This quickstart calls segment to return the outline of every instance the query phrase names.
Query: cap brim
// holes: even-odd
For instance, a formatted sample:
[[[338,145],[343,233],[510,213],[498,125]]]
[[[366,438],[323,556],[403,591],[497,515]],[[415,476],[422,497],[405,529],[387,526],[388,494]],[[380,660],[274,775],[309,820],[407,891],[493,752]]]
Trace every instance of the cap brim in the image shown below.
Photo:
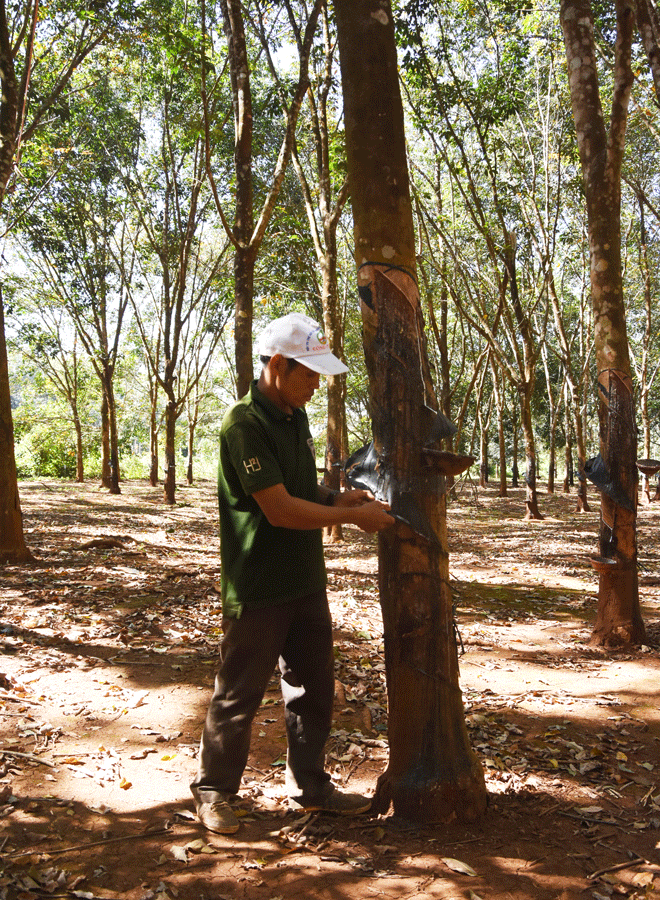
[[[325,354],[316,354],[308,356],[302,356],[294,357],[298,362],[317,373],[330,376],[337,375],[348,372],[348,367],[330,352]]]

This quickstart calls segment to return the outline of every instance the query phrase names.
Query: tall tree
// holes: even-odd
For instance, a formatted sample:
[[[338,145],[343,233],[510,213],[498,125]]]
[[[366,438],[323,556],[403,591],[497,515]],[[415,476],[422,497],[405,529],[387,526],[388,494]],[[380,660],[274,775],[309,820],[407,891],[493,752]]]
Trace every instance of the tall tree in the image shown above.
[[[632,378],[624,307],[621,256],[621,169],[632,80],[631,49],[635,19],[634,0],[615,0],[616,36],[614,51],[614,77],[609,127],[606,127],[601,100],[594,31],[594,17],[590,0],[561,0],[560,13],[569,72],[571,98],[586,198],[590,254],[590,268],[600,428],[600,454],[590,473],[602,491],[598,557],[593,560],[599,575],[598,612],[591,640],[602,645],[617,646],[641,642],[645,636],[638,591],[636,513],[637,498],[636,433]]]
[[[82,411],[83,375],[80,357],[79,340],[73,323],[60,299],[50,291],[47,284],[37,278],[17,280],[15,296],[18,301],[16,339],[10,342],[31,366],[33,373],[37,373],[67,404],[75,432],[76,454],[76,482],[84,483],[83,415]]]
[[[403,113],[399,90],[394,25],[389,0],[335,0],[343,89],[350,193],[353,207],[355,256],[363,325],[363,340],[370,385],[375,450],[379,459],[378,470],[389,483],[393,513],[410,512],[419,520],[416,530],[400,522],[379,538],[379,582],[383,619],[389,706],[390,759],[386,772],[380,777],[373,806],[384,812],[393,801],[395,813],[419,821],[479,818],[485,809],[486,793],[482,769],[469,745],[458,679],[458,661],[448,580],[448,563],[443,475],[424,450],[432,422],[427,403],[434,403],[416,274],[414,231],[407,165]]]
[[[216,143],[211,126],[215,113],[204,60],[202,94],[205,106],[207,170],[213,188],[216,204],[234,249],[235,319],[234,330],[238,397],[243,396],[248,390],[253,377],[252,337],[255,263],[280,192],[293,147],[298,115],[308,87],[308,71],[309,55],[322,1],[315,0],[309,12],[303,4],[303,25],[297,23],[291,0],[284,0],[284,6],[292,25],[295,40],[299,47],[300,63],[298,78],[284,112],[284,131],[278,157],[266,186],[259,216],[255,217],[254,126],[251,61],[241,0],[220,0],[227,47],[227,59],[230,75],[235,138],[234,149],[234,172],[235,192],[233,226],[229,224],[215,181],[213,169]],[[204,10],[203,27],[207,36],[209,23]]]
[[[341,215],[348,198],[348,181],[344,176],[337,181],[336,170],[341,173],[343,150],[337,130],[338,111],[333,108],[335,81],[333,74],[336,44],[331,29],[327,0],[324,0],[322,11],[322,48],[314,62],[314,71],[307,94],[311,142],[305,141],[311,166],[305,167],[303,153],[299,152],[300,140],[294,145],[293,162],[302,190],[315,252],[322,278],[321,295],[325,332],[331,351],[340,359],[344,359],[344,325],[337,273],[338,257],[337,233]],[[346,373],[327,378],[327,412],[325,482],[332,490],[340,490],[340,466],[348,454],[346,420]],[[338,525],[331,529],[334,540],[342,537],[342,527]],[[304,49],[299,45],[299,55]]]
[[[5,206],[7,192],[20,151],[43,127],[47,114],[60,103],[72,79],[83,62],[122,23],[129,12],[130,3],[99,5],[82,17],[78,3],[42,9],[39,0],[30,0],[19,10],[7,9],[6,0],[0,0],[0,207]],[[13,445],[13,428],[2,301],[0,296],[0,431],[6,444],[0,457],[0,520],[3,536],[0,558],[28,558],[22,526]]]
[[[498,19],[485,1],[472,4],[473,15],[463,22],[455,5],[441,0],[407,3],[405,20],[407,101],[424,138],[419,152],[424,153],[428,145],[450,180],[461,209],[460,239],[456,240],[454,204],[440,204],[435,197],[423,210],[429,218],[428,231],[438,233],[453,264],[440,272],[447,290],[460,314],[492,348],[493,360],[515,387],[520,406],[526,458],[526,518],[542,518],[538,506],[536,445],[532,407],[537,365],[543,333],[535,334],[535,323],[545,326],[545,315],[537,313],[547,305],[542,268],[530,260],[530,240],[521,209],[520,190],[511,190],[523,184],[509,137],[528,78],[529,46],[519,21],[522,15],[515,5],[502,8]],[[476,61],[473,51],[476,34],[488,34],[485,50]],[[436,216],[435,208],[447,206],[452,215]]]

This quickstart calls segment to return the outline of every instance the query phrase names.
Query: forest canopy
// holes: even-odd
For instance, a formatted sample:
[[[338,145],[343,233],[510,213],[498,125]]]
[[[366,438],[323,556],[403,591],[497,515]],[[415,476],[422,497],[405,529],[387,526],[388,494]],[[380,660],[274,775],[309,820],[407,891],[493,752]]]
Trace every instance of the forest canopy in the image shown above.
[[[236,323],[237,236],[249,217],[253,302],[250,327],[254,333],[271,317],[297,308],[321,321],[331,293],[350,373],[345,390],[346,422],[342,457],[369,440],[371,427],[352,254],[350,199],[347,195],[344,127],[333,10],[323,4],[244,2],[243,26],[250,81],[250,184],[244,184],[239,165],[244,127],[236,113],[236,35],[230,2],[77,4],[64,0],[32,17],[10,3],[5,12],[15,56],[15,80],[24,87],[18,153],[3,203],[3,289],[18,477],[102,477],[108,486],[130,476],[165,480],[169,472],[212,475],[219,420],[237,392]],[[420,282],[433,380],[443,410],[458,426],[452,449],[479,458],[481,480],[517,481],[529,464],[530,446],[521,397],[526,390],[536,470],[553,490],[556,478],[576,485],[579,454],[597,455],[598,429],[586,214],[559,15],[542,4],[429,0],[395,5],[400,80],[405,114]],[[660,362],[656,300],[659,244],[658,105],[641,29],[632,46],[633,83],[622,177],[622,270],[641,457],[660,456],[655,380]],[[612,80],[616,23],[608,4],[597,6],[598,74],[604,91]],[[321,446],[326,434],[326,399],[322,391],[308,411]],[[517,298],[507,287],[513,260]],[[328,277],[328,259],[336,258],[334,280]]]

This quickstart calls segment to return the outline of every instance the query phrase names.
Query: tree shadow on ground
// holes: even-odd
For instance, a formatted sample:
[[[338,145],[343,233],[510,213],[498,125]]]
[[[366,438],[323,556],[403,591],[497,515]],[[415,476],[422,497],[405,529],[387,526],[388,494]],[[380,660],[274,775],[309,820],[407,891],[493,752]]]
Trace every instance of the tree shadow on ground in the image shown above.
[[[490,900],[579,900],[586,892],[651,899],[659,862],[660,810],[658,654],[611,654],[587,648],[591,590],[525,582],[527,571],[542,567],[550,582],[560,567],[542,563],[548,539],[562,540],[567,527],[549,522],[515,529],[508,545],[504,520],[517,516],[516,500],[498,501],[495,522],[486,502],[477,508],[482,524],[472,509],[453,509],[458,577],[451,582],[459,601],[457,615],[468,653],[461,658],[461,681],[471,742],[484,765],[491,803],[482,823],[415,826],[389,816],[352,822],[284,813],[282,783],[283,722],[276,678],[256,719],[245,792],[243,826],[234,838],[206,835],[192,818],[188,782],[195,767],[196,747],[211,688],[221,621],[219,597],[213,585],[219,569],[213,487],[199,491],[200,508],[168,508],[140,498],[150,490],[143,483],[114,499],[100,493],[95,522],[65,532],[57,508],[27,491],[28,518],[52,563],[47,570],[26,566],[3,571],[3,620],[9,663],[21,676],[2,689],[4,772],[0,777],[0,810],[5,873],[0,878],[0,898],[72,895],[131,900],[217,900],[240,897],[256,900],[302,895],[332,900],[374,897],[484,897]],[[370,793],[386,764],[384,669],[374,577],[374,539],[350,532],[344,545],[326,546],[335,583],[337,674],[341,684],[327,760],[338,785]],[[115,531],[142,534],[149,545],[139,558],[125,550],[91,551],[81,560],[71,550],[72,540]],[[509,584],[486,582],[482,573],[488,565],[499,578],[509,569]],[[630,867],[587,880],[590,875],[622,863]],[[474,560],[479,580],[470,582],[464,573]],[[52,762],[54,771],[11,750]],[[451,859],[472,868],[474,875],[452,869]],[[645,596],[647,615],[658,613],[650,594]],[[132,705],[141,691],[150,691],[141,703]],[[556,510],[575,502],[562,497]],[[647,552],[655,552],[651,530]]]

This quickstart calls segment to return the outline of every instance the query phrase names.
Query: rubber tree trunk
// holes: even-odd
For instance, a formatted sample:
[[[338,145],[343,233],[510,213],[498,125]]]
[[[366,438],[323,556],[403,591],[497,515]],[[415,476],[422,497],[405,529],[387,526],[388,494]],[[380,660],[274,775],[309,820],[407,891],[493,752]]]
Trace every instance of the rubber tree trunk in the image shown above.
[[[165,413],[165,448],[164,452],[165,462],[165,475],[163,489],[163,498],[164,502],[170,505],[174,505],[176,501],[176,460],[175,447],[177,412],[175,400],[171,396],[166,406]]]
[[[521,413],[521,422],[525,445],[526,467],[525,477],[526,487],[526,519],[543,519],[538,507],[536,448],[531,404],[535,383],[535,367],[537,355],[534,348],[535,343],[530,321],[521,304],[518,288],[516,265],[516,235],[510,231],[506,236],[505,257],[509,280],[512,304],[522,343],[522,353],[521,376],[517,384]]]
[[[112,483],[111,474],[110,451],[110,434],[109,411],[107,395],[102,386],[101,409],[101,486],[110,489]]]
[[[593,562],[599,577],[598,610],[591,642],[613,648],[643,642],[645,635],[638,594],[636,523],[637,485],[635,414],[622,282],[620,213],[621,169],[630,94],[632,84],[631,49],[635,18],[633,0],[616,0],[617,35],[614,64],[614,83],[608,132],[600,99],[593,17],[590,0],[561,0],[560,14],[570,77],[570,91],[586,199],[590,254],[590,278],[594,319],[594,345],[598,375],[597,383],[600,431],[600,454],[616,491],[602,491],[598,557]]]
[[[17,563],[31,561],[33,558],[25,542],[15,460],[13,420],[12,414],[7,351],[5,335],[3,297],[0,289],[0,563]]]
[[[498,496],[504,497],[507,496],[506,455],[506,447],[504,417],[504,410],[502,393],[498,371],[491,357],[489,364],[490,366],[497,420],[498,436],[499,466],[499,485]]]
[[[193,468],[194,450],[194,438],[197,422],[193,420],[188,422],[188,438],[187,443],[188,455],[186,475],[187,484],[192,486],[194,482]]]
[[[84,457],[83,444],[82,425],[76,410],[73,420],[76,434],[76,483],[83,483],[85,479],[84,474]]]
[[[346,414],[346,373],[327,378],[327,420],[325,474],[324,483],[332,490],[341,490],[341,463],[348,457]],[[344,360],[343,333],[343,325],[339,300],[337,277],[337,255],[336,222],[332,228],[327,222],[324,231],[325,252],[322,263],[322,302],[324,314],[324,328],[330,349],[340,359]],[[340,541],[343,536],[341,525],[335,525],[330,530],[331,540]]]
[[[430,427],[428,412],[430,378],[416,273],[415,247],[393,21],[389,2],[378,0],[335,0],[343,89],[348,168],[354,220],[355,251],[363,325],[363,340],[370,387],[375,446],[383,467],[391,476],[397,498],[416,505],[434,537],[426,539],[399,523],[379,536],[379,585],[383,619],[389,710],[390,762],[378,782],[373,808],[384,813],[393,801],[395,814],[420,822],[477,819],[484,811],[487,798],[482,768],[470,747],[458,678],[458,662],[449,585],[445,506],[442,477],[434,467],[424,465],[422,446]]]
[[[239,399],[247,394],[254,376],[253,361],[253,340],[252,336],[253,316],[255,253],[242,247],[235,251],[234,260],[235,300],[235,322],[234,326],[237,397]],[[252,231],[252,222],[251,191],[249,207],[237,205],[235,233],[242,236]]]
[[[156,487],[159,483],[158,470],[159,459],[158,436],[158,427],[156,417],[156,411],[154,406],[152,405],[150,416],[150,459],[149,482],[152,487]]]
[[[575,410],[575,423],[576,447],[578,467],[578,484],[576,512],[585,512],[590,510],[588,501],[587,482],[585,474],[586,454],[586,446],[584,432],[584,427],[583,406],[576,395]],[[572,465],[571,463],[570,477],[572,482],[573,474]]]
[[[104,394],[107,398],[109,450],[109,493],[114,494],[120,494],[119,479],[120,475],[119,468],[118,433],[117,428],[116,407],[114,395],[113,374],[112,368],[108,367],[104,370],[103,385]]]

